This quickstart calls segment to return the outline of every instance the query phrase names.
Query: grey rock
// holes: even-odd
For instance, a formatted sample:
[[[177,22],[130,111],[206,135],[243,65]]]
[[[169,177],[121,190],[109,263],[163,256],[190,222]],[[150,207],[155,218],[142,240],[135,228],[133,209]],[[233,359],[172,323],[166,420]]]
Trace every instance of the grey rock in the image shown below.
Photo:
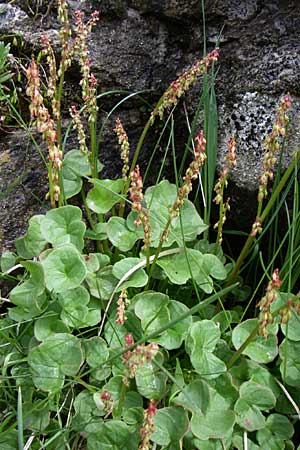
[[[218,168],[222,166],[229,136],[236,133],[238,165],[232,176],[231,184],[232,210],[241,212],[243,204],[249,206],[243,213],[249,222],[255,212],[250,199],[255,199],[258,175],[261,165],[263,140],[270,129],[280,97],[289,91],[294,102],[291,114],[290,137],[287,142],[285,164],[289,161],[294,150],[299,144],[300,134],[299,123],[300,103],[300,3],[296,0],[213,0],[206,2],[206,27],[207,49],[211,50],[220,39],[220,55],[216,84],[219,118]],[[143,96],[153,106],[170,82],[202,56],[204,35],[200,0],[96,0],[88,1],[70,0],[70,14],[80,7],[88,14],[94,9],[99,9],[101,17],[92,33],[89,47],[93,70],[98,80],[99,92],[116,89],[125,89],[129,92],[144,91]],[[41,15],[35,21],[20,0],[13,4],[6,2],[0,4],[0,34],[22,34],[28,54],[39,51],[39,37],[42,30],[53,40],[58,53],[58,25],[55,15],[55,8],[51,9],[46,20],[41,20],[44,10],[40,0],[36,0],[34,5]],[[118,147],[112,135],[113,123],[116,114],[120,115],[134,147],[147,119],[148,112],[139,100],[131,100],[122,104],[108,122],[101,144],[101,159],[106,165],[104,176],[116,176],[120,169]],[[26,212],[34,210],[32,197],[26,198],[24,186],[12,190],[5,207],[9,218],[3,229],[3,245],[10,247],[13,239],[21,229],[17,224],[25,222]],[[9,149],[13,163],[10,168],[1,169],[2,182],[8,186],[21,172],[22,164],[17,165],[17,157],[23,164],[25,151],[35,152],[28,147],[16,145],[23,139],[20,130],[1,138],[1,156]],[[79,94],[78,86],[79,76],[77,66],[66,76],[67,99],[78,102]],[[201,84],[200,80],[185,98],[190,118],[198,101]],[[185,141],[186,127],[184,115],[179,116],[176,140],[179,157]],[[100,106],[100,122],[121,97],[111,96],[102,98]],[[149,139],[141,154],[142,165],[147,163],[153,143]],[[18,215],[8,207],[14,203],[13,191],[25,206],[19,208]],[[38,183],[37,197],[44,198],[45,187]],[[162,143],[162,148],[155,159],[158,165],[162,157],[164,148]],[[158,123],[152,130],[160,133]],[[38,167],[38,157],[31,168]],[[3,179],[3,170],[8,172]]]

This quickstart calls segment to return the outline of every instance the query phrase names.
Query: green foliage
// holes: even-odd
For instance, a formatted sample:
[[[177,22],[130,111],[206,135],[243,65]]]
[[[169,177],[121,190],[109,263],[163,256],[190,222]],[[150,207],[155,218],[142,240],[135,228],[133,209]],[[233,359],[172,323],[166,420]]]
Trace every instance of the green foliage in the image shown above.
[[[204,209],[198,209],[187,197],[197,173],[193,173],[197,155],[179,185],[158,178],[157,183],[142,191],[142,179],[135,165],[147,133],[158,114],[153,114],[147,123],[135,150],[130,175],[115,179],[98,179],[102,166],[98,159],[98,148],[104,123],[97,139],[94,114],[89,117],[91,150],[73,149],[63,156],[61,170],[48,163],[52,209],[45,214],[31,217],[26,235],[15,240],[16,253],[4,252],[1,259],[1,271],[14,285],[5,299],[6,310],[0,317],[0,360],[2,369],[0,399],[0,447],[7,450],[29,447],[32,440],[32,449],[142,450],[153,447],[159,450],[204,450],[245,449],[245,440],[249,449],[294,449],[294,426],[299,417],[300,364],[299,297],[292,293],[300,274],[296,264],[299,259],[298,199],[294,195],[292,224],[288,231],[288,262],[282,266],[283,285],[276,272],[272,272],[275,256],[265,265],[261,256],[262,277],[257,285],[248,286],[253,261],[259,261],[251,246],[263,239],[250,233],[237,262],[224,253],[220,243],[208,241],[209,219],[211,215],[217,144],[217,110],[213,74],[205,74],[201,102],[203,106],[208,158],[202,170]],[[280,181],[261,215],[262,223],[277,203],[284,202],[288,193],[286,185],[294,172],[294,190],[298,192],[296,156]],[[169,101],[175,109],[179,96],[172,83],[167,96],[160,99],[154,111],[163,113]],[[266,294],[258,304],[259,312],[252,303],[265,277],[271,277]],[[3,79],[4,62],[9,49],[0,45],[0,86]],[[170,120],[170,142],[174,141],[174,120],[171,112],[164,129]],[[187,148],[193,140],[200,110],[195,117]],[[61,123],[57,121],[58,145],[62,142]],[[58,180],[50,174],[53,167],[59,172]],[[128,143],[122,133],[122,152]],[[183,86],[190,72],[177,82]],[[80,192],[82,204],[72,198]],[[62,85],[58,88],[56,100],[61,98]],[[127,173],[126,157],[122,156]],[[54,187],[60,191],[56,198]],[[174,166],[177,174],[175,153]]]

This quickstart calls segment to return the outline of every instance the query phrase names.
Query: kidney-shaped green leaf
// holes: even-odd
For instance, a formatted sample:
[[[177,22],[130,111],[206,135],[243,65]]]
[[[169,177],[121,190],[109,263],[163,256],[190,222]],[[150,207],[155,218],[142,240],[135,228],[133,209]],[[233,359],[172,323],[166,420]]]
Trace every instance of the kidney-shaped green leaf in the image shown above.
[[[90,300],[90,296],[88,290],[82,286],[78,286],[78,287],[64,291],[59,294],[59,301],[62,307],[61,316],[62,321],[66,324],[71,327],[78,328],[88,326],[89,324],[86,320],[87,316],[89,312],[88,304]]]
[[[44,292],[45,288],[44,272],[43,267],[40,262],[30,261],[22,262],[22,264],[30,274],[30,278],[14,288],[10,293],[10,300],[15,304],[23,307],[29,309],[32,307],[38,306],[37,298]]]
[[[80,340],[76,337],[66,333],[59,333],[48,337],[47,339],[38,346],[31,349],[28,355],[28,363],[31,369],[33,380],[37,388],[51,392],[63,386],[65,375],[74,376],[78,371],[83,361],[83,355],[81,347]]]
[[[118,420],[107,420],[106,422],[98,423],[96,432],[88,433],[88,437],[87,442],[88,443],[87,450],[128,450],[128,448],[132,448],[129,443],[130,437],[129,429],[127,425],[122,421]]]
[[[268,363],[274,360],[278,353],[277,341],[277,337],[272,334],[268,334],[270,335],[266,338],[262,336],[255,336],[249,344],[242,352],[253,360],[257,362],[264,363]],[[258,319],[250,319],[241,323],[233,329],[232,337],[232,341],[235,348],[238,349],[246,340],[255,329],[258,325]]]
[[[184,387],[181,393],[175,398],[174,403],[183,407],[197,415],[201,415],[205,414],[208,409],[210,402],[210,389],[208,383],[203,380],[196,380]]]
[[[186,342],[186,348],[188,353],[190,354],[191,362],[196,371],[202,376],[210,379],[218,377],[222,373],[226,372],[226,367],[225,363],[213,354],[216,345],[220,338],[220,331],[217,325],[212,320],[201,320],[203,321],[196,322],[191,326]]]
[[[45,274],[46,284],[47,289],[58,293],[78,287],[84,279],[87,273],[86,266],[82,257],[76,248],[72,245],[63,245],[50,252],[42,262]]]
[[[127,258],[121,260],[114,264],[112,274],[119,280],[139,263],[140,263],[140,259],[131,257]],[[142,287],[146,285],[148,280],[148,276],[144,270],[141,268],[132,273],[121,285],[118,290],[119,291],[128,287]]]
[[[183,437],[187,430],[188,426],[188,420],[187,415],[183,408],[179,407],[167,407],[158,410],[156,415],[154,417],[154,431],[151,436],[151,440],[156,443],[162,446],[166,446],[172,443],[172,442],[176,443]]]
[[[284,380],[288,385],[300,388],[300,357],[299,359],[300,351],[300,341],[291,341],[285,338],[281,344],[279,350],[281,360],[280,369],[282,376]]]
[[[190,278],[194,278],[195,281],[199,286],[203,290],[207,293],[211,293],[213,289],[213,281],[211,277],[222,280],[226,278],[226,271],[224,266],[220,260],[215,255],[209,254],[203,254],[197,250],[187,248],[185,252],[172,254],[159,259],[158,258],[157,265],[163,269],[169,279],[173,283],[181,285],[185,284]]]
[[[192,433],[198,438],[204,440],[225,438],[228,433],[232,430],[235,422],[235,413],[229,409],[230,402],[219,394],[219,393],[209,386],[210,395],[210,399],[208,407],[204,415],[200,415],[196,413],[193,414],[190,424]]]
[[[144,332],[146,334],[152,333],[169,323],[174,321],[178,317],[187,312],[188,308],[182,303],[172,300],[171,301],[167,295],[157,292],[151,291],[147,291],[140,294],[137,294],[132,301],[136,315],[141,321],[141,325]],[[181,320],[171,326],[157,337],[154,340],[163,347],[169,350],[179,348],[186,336],[192,321],[192,317],[186,317],[185,319]]]
[[[25,236],[20,238],[16,238],[15,244],[18,254],[25,259],[29,259],[40,254],[43,250],[47,242],[42,235],[41,230],[41,223],[44,217],[43,215],[35,215],[29,219],[29,226]]]
[[[50,243],[55,247],[65,244],[72,244],[77,247],[78,250],[82,250],[84,243],[84,236],[86,227],[82,219],[82,212],[77,206],[68,205],[48,211],[41,221],[41,232],[45,240]]]
[[[107,236],[111,243],[120,250],[126,252],[130,250],[133,246],[137,240],[143,238],[144,234],[143,229],[139,227],[133,231],[127,228],[125,219],[119,217],[113,216],[108,221],[106,230],[107,232]]]
[[[280,450],[285,448],[285,441],[293,436],[294,430],[293,426],[286,416],[278,414],[272,414],[268,416],[265,424],[265,428],[258,431],[256,436],[261,448],[265,450]]]
[[[256,405],[260,410],[267,410],[271,409],[275,406],[276,402],[276,398],[271,389],[266,386],[257,383],[253,381],[247,381],[242,384],[240,388],[240,398],[242,398],[250,404]]]
[[[123,179],[112,180],[108,179],[100,180],[94,180],[94,187],[88,192],[87,197],[87,204],[90,209],[98,214],[104,214],[110,211],[113,206],[120,201],[120,196],[118,195],[121,191],[123,186]]]

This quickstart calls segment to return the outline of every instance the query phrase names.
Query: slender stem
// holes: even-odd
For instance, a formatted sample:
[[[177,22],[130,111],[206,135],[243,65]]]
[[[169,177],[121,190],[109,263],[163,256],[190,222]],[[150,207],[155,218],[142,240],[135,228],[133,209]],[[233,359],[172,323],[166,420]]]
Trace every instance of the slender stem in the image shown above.
[[[268,202],[261,215],[260,220],[262,224],[272,209],[273,206],[280,194],[282,190],[295,168],[296,163],[300,156],[300,151],[296,151],[293,160],[285,172],[277,186],[271,196]],[[236,277],[244,260],[248,254],[250,248],[255,238],[250,233],[246,241],[237,261],[233,269],[228,278],[227,285],[231,284]]]
[[[122,382],[122,386],[121,387],[119,399],[118,406],[115,413],[114,418],[120,418],[121,416],[124,403],[126,392],[127,388],[124,382]]]
[[[89,125],[90,129],[91,150],[91,156],[92,176],[94,178],[98,178],[98,172],[97,168],[98,164],[98,149],[96,133],[96,114],[93,115],[93,120],[91,120]]]
[[[143,130],[138,142],[133,158],[129,173],[131,173],[134,169],[136,165],[140,152],[147,134],[152,123],[151,117],[150,117],[147,122]],[[129,175],[126,185],[125,183],[124,193],[127,193],[130,183],[130,177]],[[157,103],[155,108],[158,108],[162,102],[164,98],[164,94],[163,94]],[[124,207],[121,203],[120,208],[119,216],[122,216],[124,211]]]
[[[82,187],[80,192],[81,194],[81,196],[85,210],[86,215],[89,223],[93,231],[95,231],[95,224],[92,217],[90,210],[87,204],[85,193],[83,187]]]
[[[249,344],[254,338],[256,336],[259,329],[259,325],[258,324],[255,328],[244,342],[238,349],[231,357],[227,364],[227,369],[230,369],[238,358],[239,358],[242,353]]]
[[[17,411],[18,427],[18,446],[19,450],[23,450],[24,448],[24,443],[23,424],[23,417],[22,398],[22,393],[21,386],[19,386],[18,389]]]
[[[245,349],[255,337],[259,331],[260,325],[258,324],[252,331],[245,341],[244,342],[236,351],[231,357],[227,364],[227,369],[231,368],[235,362],[239,357]],[[272,312],[272,317],[276,317],[279,312],[283,307],[281,305],[281,307]]]
[[[56,204],[54,198],[54,193],[52,175],[52,164],[50,160],[47,164],[48,173],[49,187],[49,191],[50,203],[52,208],[56,208]]]
[[[203,309],[216,300],[221,298],[239,285],[239,283],[235,283],[208,297],[208,298],[197,304],[181,315],[167,323],[165,325],[153,332],[152,332],[138,340],[133,344],[125,349],[121,349],[120,351],[113,354],[106,362],[107,364],[123,355],[126,351],[131,351],[139,345],[148,341],[158,336],[168,329],[173,327],[174,325],[188,317],[189,317]]]
[[[160,240],[158,246],[156,250],[155,256],[152,262],[151,268],[149,274],[149,279],[146,287],[145,290],[148,290],[150,281],[158,258],[160,254],[161,250],[165,237],[166,236],[172,220],[172,218],[173,217],[169,216],[167,223],[161,235]],[[149,254],[147,257],[147,262],[149,265]]]

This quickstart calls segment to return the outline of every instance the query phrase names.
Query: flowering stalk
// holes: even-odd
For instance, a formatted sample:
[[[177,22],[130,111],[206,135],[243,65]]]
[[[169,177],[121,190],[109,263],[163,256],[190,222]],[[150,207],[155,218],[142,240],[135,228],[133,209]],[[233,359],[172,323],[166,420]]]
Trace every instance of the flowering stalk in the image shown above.
[[[44,32],[41,37],[41,41],[43,46],[42,54],[46,56],[46,60],[49,68],[49,76],[47,82],[47,93],[48,98],[52,100],[52,112],[55,119],[57,117],[56,108],[56,103],[54,102],[54,98],[56,90],[56,84],[58,77],[57,72],[56,61],[53,49],[50,43],[48,36]]]
[[[117,302],[118,307],[117,308],[117,316],[116,323],[122,325],[124,324],[127,318],[126,315],[126,308],[128,307],[129,303],[128,297],[127,294],[127,289],[123,289],[121,292],[121,293]]]
[[[129,190],[130,194],[130,198],[132,203],[131,209],[139,214],[138,215],[134,222],[137,227],[142,224],[144,232],[144,244],[143,248],[149,253],[149,251],[151,240],[151,233],[149,212],[147,209],[143,208],[142,203],[144,196],[142,192],[143,186],[143,181],[140,172],[138,164],[135,168],[135,170],[130,173],[131,185]]]
[[[149,343],[148,345],[142,344],[136,346],[132,351],[128,351],[123,354],[123,362],[127,368],[126,373],[124,377],[124,384],[128,385],[128,378],[134,378],[136,374],[138,368],[145,364],[150,363],[157,353],[159,349],[158,344],[154,343]],[[125,347],[131,347],[134,343],[134,339],[130,333],[125,336]]]
[[[218,60],[219,54],[219,50],[217,47],[204,58],[196,63],[192,68],[188,70],[174,82],[170,86],[160,98],[156,106],[143,130],[134,153],[131,165],[130,171],[134,170],[142,147],[148,132],[150,128],[153,124],[157,115],[161,117],[165,113],[163,112],[176,104],[181,96],[185,93],[196,80],[198,76],[207,72],[210,64],[213,62]],[[126,192],[130,184],[127,180]]]
[[[179,190],[175,201],[170,210],[171,218],[175,218],[179,215],[180,209],[184,204],[185,199],[192,190],[192,180],[197,179],[200,169],[204,163],[207,157],[205,151],[206,141],[202,129],[196,138],[195,137],[196,145],[194,155],[194,160],[190,164],[186,171],[185,175],[183,178],[183,184]]]
[[[58,18],[62,26],[59,33],[61,48],[60,64],[57,73],[59,79],[59,83],[55,93],[55,118],[57,126],[57,132],[58,142],[61,147],[62,144],[61,116],[61,99],[63,90],[64,80],[64,76],[66,71],[71,65],[72,59],[74,55],[74,45],[71,39],[71,30],[68,13],[68,6],[66,0],[58,0]]]
[[[79,58],[80,69],[82,76],[80,83],[82,90],[82,97],[85,104],[89,122],[91,141],[91,155],[90,160],[92,168],[92,177],[97,178],[98,173],[97,169],[98,153],[96,138],[96,120],[98,108],[97,105],[97,81],[90,69],[91,63],[89,58],[89,54],[87,46],[87,40],[92,28],[99,19],[99,14],[97,11],[93,12],[87,23],[83,23],[84,15],[81,11],[75,11],[75,31],[76,35],[74,47],[75,47],[75,52],[78,54]]]
[[[48,165],[49,191],[51,206],[55,207],[57,202],[61,203],[61,192],[59,180],[63,154],[59,144],[57,141],[57,133],[55,129],[55,125],[53,120],[50,116],[48,109],[45,107],[43,98],[40,91],[40,78],[37,64],[33,58],[26,72],[28,83],[26,93],[30,98],[31,102],[29,107],[31,115],[38,130],[42,134],[43,140],[47,141],[48,151],[48,155],[50,162]]]
[[[272,194],[267,204],[262,212],[261,216],[255,225],[255,226],[260,227],[269,214],[278,198],[281,192],[289,179],[300,159],[300,152],[296,151],[293,159],[289,166],[281,178],[278,184]],[[249,234],[247,239],[240,254],[236,263],[227,280],[226,286],[230,286],[235,280],[241,266],[248,254],[255,239],[256,233],[252,230]]]
[[[77,135],[79,146],[80,151],[85,155],[89,155],[89,153],[86,142],[86,137],[82,121],[79,113],[75,105],[72,105],[69,110],[73,123],[73,129],[77,130]]]
[[[267,337],[268,335],[267,326],[273,323],[274,319],[271,310],[271,304],[276,300],[278,292],[280,288],[282,283],[279,277],[279,270],[275,269],[272,275],[272,278],[267,287],[265,296],[263,297],[257,305],[260,309],[259,318],[259,327],[258,334],[262,336]]]
[[[123,196],[126,196],[129,187],[130,179],[128,175],[129,167],[129,156],[130,146],[127,134],[119,118],[116,118],[116,125],[114,130],[118,138],[118,142],[121,147],[121,158],[123,162],[122,173],[122,178],[124,182],[122,193]],[[124,213],[125,207],[125,200],[121,200],[119,207],[119,216],[122,217]]]
[[[169,228],[173,219],[179,216],[180,210],[183,206],[186,198],[192,190],[192,180],[197,179],[200,169],[204,163],[207,157],[205,150],[206,145],[206,141],[202,129],[195,139],[196,143],[194,154],[194,160],[190,164],[186,171],[185,175],[183,178],[183,184],[178,191],[175,201],[169,210],[170,214],[168,220],[162,233],[160,239],[150,271],[149,278],[150,279],[154,269],[157,259],[162,247],[163,242],[167,240]]]
[[[218,60],[219,54],[219,50],[220,49],[216,48],[205,57],[199,61],[193,66],[182,74],[177,80],[173,81],[163,95],[160,101],[152,113],[150,120],[153,125],[156,116],[159,115],[160,119],[163,117],[165,110],[169,110],[177,103],[180,98],[196,81],[199,75],[206,73],[210,64],[213,62]]]
[[[221,172],[218,180],[215,186],[214,191],[216,192],[216,196],[213,201],[219,206],[219,221],[213,226],[218,229],[217,238],[217,242],[220,246],[222,242],[222,234],[223,226],[226,220],[226,214],[230,207],[229,203],[230,199],[228,198],[224,203],[224,191],[228,184],[228,177],[231,169],[233,169],[236,165],[236,156],[235,152],[236,148],[236,145],[234,137],[231,137],[229,142],[227,155],[225,157],[225,168]]]
[[[281,100],[276,112],[275,121],[273,125],[272,132],[267,137],[264,142],[264,147],[265,151],[263,159],[263,169],[259,179],[258,202],[258,207],[255,221],[252,228],[252,235],[254,236],[262,231],[261,222],[261,214],[263,201],[267,196],[267,188],[269,180],[273,180],[274,175],[272,170],[277,162],[277,157],[280,147],[279,138],[286,136],[289,120],[286,113],[291,106],[291,99],[289,94],[286,94]]]
[[[121,122],[120,118],[116,118],[116,125],[114,130],[116,133],[118,138],[118,142],[121,147],[121,155],[120,155],[123,162],[122,173],[122,178],[125,184],[128,178],[129,164],[129,154],[130,146],[127,134]],[[125,192],[122,193],[125,194]]]
[[[144,419],[143,426],[140,430],[140,435],[142,439],[142,440],[138,448],[138,450],[149,450],[150,448],[150,441],[151,435],[154,431],[154,416],[156,415],[157,411],[156,405],[154,400],[152,398],[149,403],[149,405],[147,409],[144,413]]]

